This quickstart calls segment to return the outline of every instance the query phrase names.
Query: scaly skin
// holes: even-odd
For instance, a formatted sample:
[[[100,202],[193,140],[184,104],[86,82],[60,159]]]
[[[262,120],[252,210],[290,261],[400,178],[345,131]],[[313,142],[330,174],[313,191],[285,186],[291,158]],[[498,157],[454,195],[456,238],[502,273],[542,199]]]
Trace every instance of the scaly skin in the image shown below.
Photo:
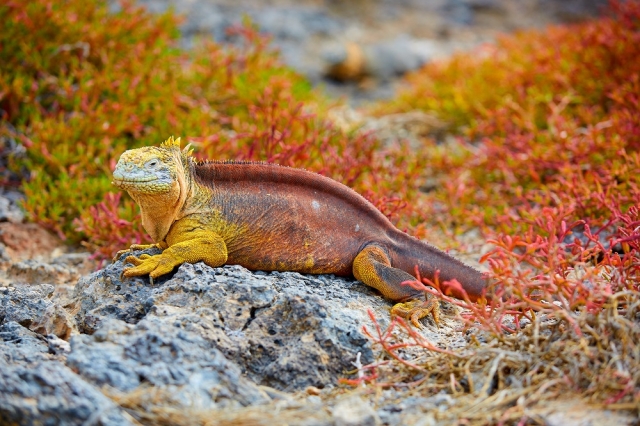
[[[131,249],[155,246],[164,251],[158,255],[127,256],[126,261],[135,265],[123,271],[126,277],[149,274],[152,279],[168,273],[181,263],[202,261],[213,267],[229,264],[241,265],[251,270],[284,271],[318,274],[352,275],[364,283],[379,290],[384,297],[399,302],[392,309],[392,314],[408,318],[419,328],[418,320],[432,313],[437,324],[440,305],[428,295],[400,283],[416,279],[411,275],[416,264],[422,276],[431,278],[439,270],[441,280],[457,279],[472,301],[482,296],[487,282],[481,273],[435,248],[396,229],[384,215],[353,190],[331,179],[303,170],[263,163],[245,162],[196,162],[187,148],[180,150],[180,139],[171,138],[158,147],[148,147],[126,151],[120,158],[113,175],[115,185],[127,191],[141,207],[143,226],[157,244],[147,246],[132,245]]]

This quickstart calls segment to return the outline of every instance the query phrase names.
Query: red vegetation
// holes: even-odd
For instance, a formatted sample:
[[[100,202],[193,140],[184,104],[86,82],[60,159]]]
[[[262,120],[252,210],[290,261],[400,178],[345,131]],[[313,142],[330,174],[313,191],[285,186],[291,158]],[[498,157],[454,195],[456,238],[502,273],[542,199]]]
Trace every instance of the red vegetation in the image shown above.
[[[485,47],[479,55],[460,55],[449,61],[430,65],[409,78],[410,88],[390,104],[377,106],[377,111],[423,109],[453,124],[460,135],[453,156],[436,149],[431,151],[431,175],[441,183],[429,196],[444,226],[453,229],[480,228],[493,247],[482,259],[488,265],[493,283],[488,301],[476,304],[447,297],[447,288],[459,283],[420,279],[410,284],[463,309],[460,316],[467,331],[474,334],[469,347],[453,356],[435,351],[398,320],[385,331],[378,330],[371,337],[397,360],[391,331],[400,327],[414,340],[409,346],[429,349],[435,358],[415,367],[437,382],[450,379],[452,393],[467,392],[479,405],[483,395],[474,394],[472,375],[481,371],[490,378],[501,377],[494,392],[516,393],[505,377],[528,378],[531,388],[527,394],[553,398],[568,389],[615,409],[634,409],[640,401],[640,360],[638,356],[640,301],[640,109],[640,2],[612,3],[611,16],[583,24],[551,28],[544,32],[529,32],[502,38],[495,47]],[[372,383],[385,386],[407,381],[387,374],[368,376]],[[526,422],[528,414],[514,406],[509,409],[512,421]],[[448,363],[450,377],[441,377],[439,372],[428,367]],[[473,344],[477,336],[495,343],[492,348]]]

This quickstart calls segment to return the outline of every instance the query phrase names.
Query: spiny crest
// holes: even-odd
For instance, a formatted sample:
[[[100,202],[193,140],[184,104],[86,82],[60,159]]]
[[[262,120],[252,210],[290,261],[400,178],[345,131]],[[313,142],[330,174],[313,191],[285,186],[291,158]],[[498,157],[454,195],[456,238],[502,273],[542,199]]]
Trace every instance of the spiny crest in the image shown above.
[[[160,147],[169,149],[173,148],[177,148],[179,149],[181,144],[181,140],[180,138],[174,139],[174,137],[170,136],[167,140],[161,143]]]
[[[196,165],[201,166],[209,164],[222,164],[245,165],[261,165],[281,167],[288,167],[286,166],[282,166],[278,164],[274,163],[270,163],[265,161],[243,160],[201,160],[196,162]]]
[[[161,143],[160,148],[172,149],[176,149],[180,150],[181,144],[181,139],[179,136],[176,140],[172,135],[167,140]],[[191,149],[191,144],[187,144],[182,151],[182,157],[185,158],[191,157],[192,153],[193,153],[193,149]]]

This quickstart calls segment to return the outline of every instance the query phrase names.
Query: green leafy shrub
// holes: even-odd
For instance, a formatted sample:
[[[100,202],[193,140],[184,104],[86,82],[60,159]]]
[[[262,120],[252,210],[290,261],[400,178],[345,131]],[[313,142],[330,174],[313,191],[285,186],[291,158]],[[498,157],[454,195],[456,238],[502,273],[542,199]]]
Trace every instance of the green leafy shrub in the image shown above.
[[[408,212],[410,204],[398,204],[398,200],[417,193],[420,157],[412,155],[405,147],[385,148],[371,136],[344,133],[323,118],[330,103],[311,90],[308,82],[281,64],[265,39],[248,25],[234,30],[242,46],[224,48],[209,41],[188,52],[176,49],[177,19],[169,14],[155,16],[126,2],[118,13],[110,13],[104,1],[74,0],[63,2],[40,0],[29,2],[3,2],[0,6],[0,19],[7,23],[0,34],[0,108],[3,114],[0,135],[18,138],[27,148],[27,158],[15,166],[26,166],[32,175],[22,185],[26,195],[24,207],[31,218],[74,242],[81,240],[102,257],[130,243],[139,243],[144,236],[130,198],[114,199],[109,177],[119,155],[126,149],[157,144],[172,134],[193,143],[201,156],[218,159],[266,160],[309,169],[334,177],[364,193],[381,209],[398,220],[403,207]],[[131,227],[112,224],[116,211]]]

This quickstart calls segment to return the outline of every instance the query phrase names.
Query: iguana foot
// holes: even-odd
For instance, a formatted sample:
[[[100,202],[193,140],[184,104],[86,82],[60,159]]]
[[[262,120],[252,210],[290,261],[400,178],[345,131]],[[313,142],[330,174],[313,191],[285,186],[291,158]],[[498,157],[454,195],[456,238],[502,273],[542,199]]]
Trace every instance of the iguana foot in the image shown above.
[[[399,316],[406,319],[410,319],[411,323],[417,328],[423,328],[419,321],[419,320],[431,314],[436,325],[439,327],[440,317],[440,308],[439,301],[429,294],[425,293],[426,301],[418,298],[404,302],[398,303],[391,308],[391,316]]]
[[[121,250],[116,253],[112,261],[113,262],[115,262],[120,259],[120,257],[124,255],[124,254],[128,254],[135,250],[143,250],[151,248],[159,248],[161,247],[157,244],[133,244],[127,249]]]
[[[177,266],[183,263],[183,260],[174,258],[163,253],[162,254],[154,255],[143,254],[138,257],[131,255],[125,258],[125,263],[131,263],[136,266],[124,269],[122,274],[125,278],[149,274],[151,279],[153,279],[170,272]]]
[[[168,247],[164,247],[164,243],[157,244],[156,247],[164,249],[162,253],[155,255],[143,254],[138,257],[130,255],[125,258],[125,262],[133,264],[135,266],[124,269],[122,275],[125,277],[139,276],[149,274],[152,282],[157,277],[170,273],[176,267],[184,263],[195,263],[201,261],[212,267],[217,267],[223,265],[227,259],[227,249],[225,244],[221,237],[213,233],[200,233],[197,238],[178,242]]]
[[[419,320],[431,313],[437,326],[440,318],[439,302],[430,294],[421,292],[403,283],[417,280],[412,275],[400,269],[392,267],[390,258],[382,247],[373,244],[364,247],[354,260],[353,273],[355,277],[366,284],[379,290],[386,298],[397,301],[402,300],[406,301],[395,304],[391,310],[391,316],[399,316],[410,320],[415,327],[422,328]]]

